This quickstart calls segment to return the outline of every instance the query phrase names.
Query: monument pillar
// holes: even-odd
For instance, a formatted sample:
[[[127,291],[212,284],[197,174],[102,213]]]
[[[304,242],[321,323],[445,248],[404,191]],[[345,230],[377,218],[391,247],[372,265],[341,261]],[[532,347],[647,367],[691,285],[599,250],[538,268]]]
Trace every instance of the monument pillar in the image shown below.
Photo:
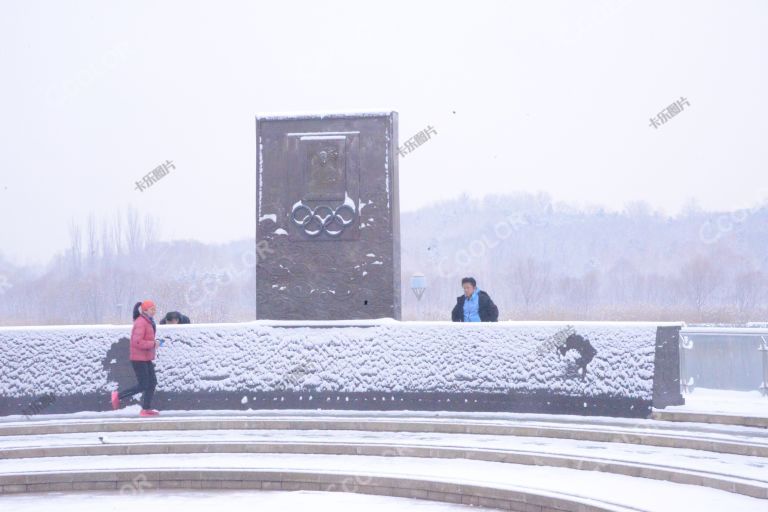
[[[257,165],[256,212],[256,315],[257,319],[328,320],[387,318],[401,319],[397,132],[397,112],[376,113],[293,116],[256,116]]]

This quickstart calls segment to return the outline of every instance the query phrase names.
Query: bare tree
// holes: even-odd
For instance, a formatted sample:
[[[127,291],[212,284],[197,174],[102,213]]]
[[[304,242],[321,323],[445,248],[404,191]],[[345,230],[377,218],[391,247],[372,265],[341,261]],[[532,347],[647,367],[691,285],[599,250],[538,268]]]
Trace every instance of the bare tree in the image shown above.
[[[523,260],[518,260],[515,265],[514,270],[515,283],[518,288],[523,301],[524,308],[526,314],[530,314],[532,308],[538,305],[542,300],[550,291],[550,268],[548,264],[538,262],[529,256]]]
[[[132,207],[127,209],[125,217],[126,217],[126,233],[125,231],[127,251],[130,256],[136,255],[143,247],[141,221],[138,212]]]
[[[687,262],[682,268],[680,274],[680,282],[681,290],[689,305],[695,308],[699,320],[703,320],[704,316],[705,308],[709,305],[714,293],[721,284],[722,278],[722,274],[707,258],[700,256],[696,256]]]
[[[91,265],[95,262],[99,251],[98,248],[98,239],[96,218],[92,211],[88,216],[86,227],[87,255],[87,260]]]
[[[757,307],[765,299],[768,280],[762,272],[755,270],[740,273],[734,278],[733,285],[733,297],[739,318],[742,321],[750,320],[750,316],[756,313]]]
[[[146,249],[151,247],[157,242],[158,234],[158,225],[157,221],[154,217],[150,216],[145,216],[144,221],[144,248]]]
[[[101,251],[101,256],[107,264],[111,259],[114,252],[114,245],[112,242],[112,233],[107,222],[102,222],[101,225],[100,245]]]
[[[114,218],[112,226],[111,240],[114,254],[119,257],[123,254],[123,235],[124,229],[122,217],[120,212],[116,212]]]
[[[69,231],[70,244],[69,253],[69,260],[72,273],[76,274],[80,272],[82,265],[82,231],[80,227],[73,218],[70,222]]]

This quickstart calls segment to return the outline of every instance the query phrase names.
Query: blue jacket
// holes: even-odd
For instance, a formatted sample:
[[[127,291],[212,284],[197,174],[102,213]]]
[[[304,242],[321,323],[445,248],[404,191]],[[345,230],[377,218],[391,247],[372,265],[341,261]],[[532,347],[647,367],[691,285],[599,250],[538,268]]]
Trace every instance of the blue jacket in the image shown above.
[[[476,288],[470,297],[465,297],[463,305],[463,322],[480,322],[481,320],[479,313],[479,304],[478,293],[480,290]]]

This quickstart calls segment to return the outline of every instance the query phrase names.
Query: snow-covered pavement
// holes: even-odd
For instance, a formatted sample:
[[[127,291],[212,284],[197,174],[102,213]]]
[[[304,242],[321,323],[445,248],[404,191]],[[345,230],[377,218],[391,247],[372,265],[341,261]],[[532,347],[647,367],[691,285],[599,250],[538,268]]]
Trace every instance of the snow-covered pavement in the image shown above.
[[[316,491],[277,492],[273,491],[228,491],[223,497],[221,491],[177,491],[167,490],[144,494],[119,494],[115,492],[29,494],[4,497],[0,499],[5,510],[16,512],[46,512],[53,510],[60,512],[134,512],[138,510],[145,512],[163,512],[178,510],[189,512],[210,512],[221,507],[222,497],[226,498],[226,512],[283,511],[342,512],[359,512],[364,509],[368,512],[390,512],[394,510],[407,510],[411,512],[467,512],[475,509],[464,505],[452,504],[421,500],[347,493],[335,493]]]
[[[663,411],[671,411],[695,413],[738,415],[768,418],[768,397],[762,396],[759,391],[740,391],[697,388],[692,392],[684,395],[685,405],[667,407]]]
[[[765,512],[768,500],[751,497],[768,493],[768,456],[743,455],[729,447],[768,447],[768,430],[741,426],[628,419],[500,413],[473,413],[390,411],[165,411],[161,417],[149,420],[138,419],[133,408],[117,412],[43,416],[25,422],[13,417],[0,422],[0,478],[21,475],[133,472],[139,474],[168,471],[270,472],[338,475],[354,483],[360,478],[392,478],[489,487],[594,504],[604,510],[636,510],[658,512],[675,510]],[[30,512],[46,505],[65,511],[74,504],[75,494],[37,494],[0,496],[0,508]],[[208,491],[197,491],[204,501],[226,493],[238,493],[231,512],[255,506],[267,496],[249,491]],[[88,495],[86,506],[122,508],[125,496],[97,491]],[[420,510],[406,500],[395,503],[373,497],[369,505],[356,501],[358,507]],[[323,503],[333,504],[335,495],[303,491],[291,499],[284,493],[268,504],[315,495],[322,510]],[[146,496],[169,496],[169,503],[183,504],[190,494],[159,488]],[[428,510],[458,510],[463,508],[437,504]],[[344,510],[346,495],[335,510]],[[687,479],[692,475],[699,481],[695,486]],[[699,443],[703,449],[691,449],[691,443]]]
[[[260,454],[226,454],[202,453],[180,455],[101,456],[24,459],[3,462],[4,471],[16,472],[29,471],[35,472],[108,471],[127,469],[150,471],[184,469],[196,470],[207,469],[290,471],[313,471],[331,473],[430,479],[514,489],[519,488],[549,492],[572,497],[596,500],[651,512],[675,511],[687,509],[699,512],[730,510],[742,512],[765,512],[768,501],[704,487],[696,486],[597,472],[458,459],[449,460],[402,457],[384,457],[349,455]]]
[[[26,436],[0,436],[0,453],[11,457],[15,448],[85,446],[155,444],[161,445],[203,443],[211,446],[210,451],[216,451],[215,445],[235,443],[344,445],[348,444],[367,445],[443,447],[464,449],[493,450],[526,454],[543,454],[605,461],[609,460],[696,471],[758,481],[768,488],[768,459],[749,456],[713,453],[687,449],[562,439],[508,436],[403,432],[370,432],[327,430],[220,430],[184,431],[122,432],[36,435]],[[30,471],[39,466],[41,459],[18,459],[4,462],[2,471]]]

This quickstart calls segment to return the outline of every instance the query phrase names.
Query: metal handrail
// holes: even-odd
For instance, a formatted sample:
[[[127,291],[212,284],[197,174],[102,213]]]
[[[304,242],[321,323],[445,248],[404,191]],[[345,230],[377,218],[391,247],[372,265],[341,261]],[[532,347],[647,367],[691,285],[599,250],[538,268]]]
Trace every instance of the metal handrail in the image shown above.
[[[763,336],[768,337],[768,328],[740,328],[718,327],[683,327],[680,332],[680,336],[693,334],[700,335],[724,335],[755,336]]]

